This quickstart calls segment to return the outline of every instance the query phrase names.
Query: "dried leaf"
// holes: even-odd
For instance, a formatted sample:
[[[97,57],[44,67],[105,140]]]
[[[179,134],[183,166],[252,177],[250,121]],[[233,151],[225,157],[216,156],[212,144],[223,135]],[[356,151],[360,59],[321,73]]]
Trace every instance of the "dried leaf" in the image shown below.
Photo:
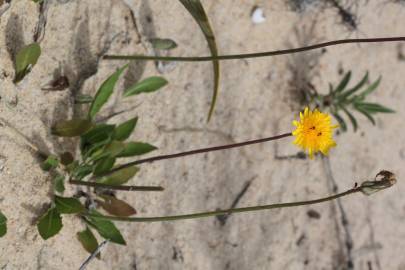
[[[116,198],[112,196],[104,195],[101,196],[104,200],[105,201],[97,200],[97,202],[104,210],[113,215],[118,216],[124,216],[122,217],[130,216],[136,214],[136,210],[126,202]]]
[[[58,123],[54,126],[52,127],[51,132],[54,135],[64,137],[74,137],[79,136],[83,134],[89,130],[92,126],[92,122],[88,119],[71,119],[73,120],[69,120]]]

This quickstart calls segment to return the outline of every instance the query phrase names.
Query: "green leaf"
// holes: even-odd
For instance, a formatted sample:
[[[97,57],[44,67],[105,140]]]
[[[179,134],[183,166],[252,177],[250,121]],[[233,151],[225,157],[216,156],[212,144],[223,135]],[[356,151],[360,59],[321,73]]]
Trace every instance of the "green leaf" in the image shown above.
[[[58,158],[57,157],[53,155],[49,155],[47,158],[41,165],[42,170],[47,171],[51,171],[49,170],[54,169],[58,166],[59,162]]]
[[[117,126],[114,133],[114,139],[116,140],[123,141],[130,137],[130,136],[135,128],[136,125],[138,120],[138,116],[134,118],[129,120]]]
[[[77,180],[81,180],[88,175],[92,173],[93,169],[94,168],[90,165],[89,165],[83,164],[85,165],[77,166],[75,169],[72,173],[74,179],[75,177]]]
[[[48,211],[39,219],[39,223],[37,224],[37,228],[39,232],[39,233],[44,240],[46,240],[52,237],[58,233],[62,228],[62,219],[59,212],[58,211],[55,207],[52,207],[48,209]]]
[[[59,193],[63,193],[65,190],[64,182],[65,178],[63,175],[59,174],[57,174],[53,179],[53,183],[55,191]]]
[[[104,177],[97,181],[97,182],[110,185],[121,185],[129,181],[139,170],[139,168],[134,166],[124,168],[114,172]]]
[[[340,128],[341,126],[342,131],[347,131],[347,126],[343,118],[336,112],[337,113],[332,113],[332,114],[336,119],[339,123]]]
[[[77,198],[69,197],[64,197],[56,196],[55,194],[54,202],[55,200],[56,209],[57,209],[59,213],[66,214],[73,214],[82,212],[86,209],[85,208],[80,202]]]
[[[113,141],[104,147],[103,155],[108,155],[114,157],[118,156],[119,154],[123,152],[125,148],[125,144],[123,142],[119,141]]]
[[[363,100],[365,97],[371,93],[376,90],[379,85],[381,81],[382,77],[380,76],[376,81],[369,86],[368,86],[366,90],[359,95],[359,99]]]
[[[114,165],[116,160],[114,157],[109,156],[102,159],[101,159],[97,162],[93,171],[94,176],[98,176],[106,173],[112,169]]]
[[[375,120],[374,119],[370,113],[360,107],[355,106],[355,109],[362,114],[374,125],[376,124]]]
[[[344,100],[346,99],[353,94],[359,90],[360,90],[363,85],[368,82],[368,72],[367,72],[360,82],[357,85],[350,89],[346,91],[340,96],[339,97],[340,100]]]
[[[37,43],[33,43],[31,44],[26,46],[21,49],[17,54],[15,60],[15,65],[16,73],[14,81],[16,83],[20,82],[25,76],[25,75],[29,73],[32,68],[37,62],[41,54],[41,49],[39,44]]]
[[[356,120],[354,116],[343,106],[341,106],[342,109],[346,114],[350,120],[353,126],[354,132],[356,132],[358,127],[357,121]]]
[[[151,40],[150,38],[151,45],[152,43],[153,48],[163,50],[168,50],[176,48],[177,46],[176,42],[171,39],[164,39],[156,38],[152,38]]]
[[[395,113],[395,111],[379,104],[375,103],[357,103],[356,105],[360,107],[364,110],[365,110],[370,113]]]
[[[113,133],[114,133],[115,125],[102,124],[98,124],[81,136],[80,144],[80,148],[83,155],[87,156],[100,149],[104,146],[109,143]]]
[[[341,92],[345,89],[349,82],[351,77],[351,71],[347,72],[339,84],[336,88],[334,92],[336,93],[340,93]]]
[[[119,69],[114,73],[106,80],[103,83],[100,87],[94,98],[89,110],[89,118],[94,118],[95,116],[100,110],[105,103],[106,103],[113,92],[115,85],[123,71],[129,66],[125,64],[125,66]]]
[[[88,119],[71,119],[73,120],[69,120],[58,123],[54,126],[52,127],[51,132],[54,135],[62,137],[74,137],[79,136],[83,134],[89,130],[92,126],[92,122]]]
[[[215,39],[215,36],[203,7],[200,0],[179,0],[183,5],[189,12],[198,24],[204,35],[209,47],[212,56],[218,56],[218,51]],[[213,60],[214,83],[213,94],[209,111],[208,116],[208,121],[210,120],[213,113],[215,107],[218,94],[219,82],[219,77],[220,75],[219,70],[220,68],[218,60]]]
[[[136,210],[131,206],[127,203],[112,196],[103,195],[101,196],[104,200],[105,201],[98,200],[96,201],[104,210],[113,215],[118,216],[126,217],[129,216],[136,214]]]
[[[117,157],[129,157],[133,156],[142,155],[150,152],[157,149],[158,148],[148,143],[136,142],[130,142],[125,144],[124,149]]]
[[[86,220],[88,224],[95,228],[102,237],[112,242],[123,245],[126,245],[126,243],[120,232],[112,222],[104,219],[92,216],[90,217],[86,217]],[[91,210],[90,213],[93,215],[103,216],[95,210]]]
[[[5,215],[0,211],[0,237],[3,237],[7,232],[7,219]]]
[[[83,231],[77,233],[77,237],[79,241],[82,245],[85,250],[91,254],[97,250],[98,246],[98,242],[91,230],[86,225],[86,229]],[[100,258],[100,252],[97,256],[97,258]]]
[[[128,97],[133,95],[137,95],[143,93],[148,93],[156,91],[168,84],[168,81],[162,77],[153,76],[148,78],[147,78],[139,82],[138,82],[124,91],[124,97]]]

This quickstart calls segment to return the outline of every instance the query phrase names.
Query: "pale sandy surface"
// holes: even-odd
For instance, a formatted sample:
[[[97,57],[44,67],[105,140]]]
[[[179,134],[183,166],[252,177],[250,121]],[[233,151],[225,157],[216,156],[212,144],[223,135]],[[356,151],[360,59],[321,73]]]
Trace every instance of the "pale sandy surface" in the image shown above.
[[[379,101],[396,110],[397,114],[380,116],[375,127],[359,115],[360,131],[355,134],[351,131],[337,137],[338,147],[331,152],[331,168],[339,190],[350,188],[357,181],[372,177],[381,169],[390,169],[398,175],[399,182],[394,188],[368,198],[358,194],[333,203],[277,211],[232,215],[223,226],[216,218],[170,223],[140,224],[118,224],[128,242],[127,248],[109,243],[100,260],[95,260],[87,269],[349,269],[347,261],[353,261],[354,269],[405,270],[405,208],[404,161],[405,157],[404,134],[405,95],[404,88],[405,61],[398,59],[398,54],[405,49],[397,44],[368,44],[328,48],[326,53],[222,62],[221,91],[213,120],[208,125],[205,120],[211,94],[212,76],[210,63],[183,63],[163,74],[171,83],[162,91],[117,103],[119,95],[115,96],[103,114],[140,105],[127,113],[110,121],[117,122],[138,114],[140,118],[134,139],[145,140],[159,147],[159,154],[267,136],[290,131],[292,119],[300,107],[294,95],[295,86],[292,69],[307,69],[307,63],[315,65],[308,78],[319,91],[326,91],[328,82],[336,82],[340,77],[338,69],[351,70],[356,81],[369,69],[372,78],[383,76],[381,87],[370,99]],[[0,18],[0,115],[3,125],[0,129],[0,209],[8,218],[9,233],[0,240],[0,269],[77,269],[87,255],[75,238],[75,233],[83,228],[81,221],[73,217],[64,217],[64,228],[59,235],[45,242],[36,232],[35,219],[50,199],[51,180],[40,168],[25,141],[17,136],[5,123],[18,129],[35,143],[58,153],[74,147],[74,143],[65,144],[48,134],[51,123],[81,112],[73,109],[72,96],[76,92],[94,93],[101,82],[124,62],[98,61],[102,53],[152,53],[148,37],[173,38],[179,45],[172,55],[208,55],[206,43],[196,24],[178,2],[173,0],[49,1],[44,37],[40,42],[43,54],[32,72],[18,85],[12,83],[14,72],[11,55],[21,46],[32,42],[39,16],[37,5],[27,0],[13,0],[11,6]],[[279,160],[276,155],[289,155],[298,152],[289,138],[275,143],[269,143],[236,150],[162,162],[145,166],[131,183],[165,185],[166,191],[160,194],[122,193],[118,195],[132,203],[141,216],[183,213],[229,207],[242,188],[250,181],[250,186],[237,205],[242,206],[316,198],[332,193],[333,182],[327,176],[322,160]],[[352,31],[342,24],[335,9],[313,5],[298,13],[282,0],[261,1],[205,0],[204,4],[216,33],[220,53],[232,53],[264,51],[342,38],[405,35],[405,6],[390,1],[370,0],[351,8],[359,13],[358,31]],[[120,83],[118,91],[142,77],[159,74],[153,62],[133,64]],[[53,72],[62,66],[71,83],[69,90],[45,93],[40,87],[53,79]],[[266,22],[253,26],[249,14],[256,4],[264,9]],[[318,211],[320,218],[310,218],[308,210]],[[304,41],[297,43],[297,31]],[[72,194],[76,189],[69,187],[67,194]]]

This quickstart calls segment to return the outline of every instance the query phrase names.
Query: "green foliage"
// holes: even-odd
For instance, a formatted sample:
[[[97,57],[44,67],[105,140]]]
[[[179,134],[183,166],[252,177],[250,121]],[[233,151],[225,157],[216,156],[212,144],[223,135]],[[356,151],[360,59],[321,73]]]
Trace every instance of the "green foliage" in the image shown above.
[[[77,237],[79,241],[87,252],[91,253],[95,252],[98,246],[98,242],[96,238],[88,226],[85,227],[87,228],[83,231],[77,233]],[[98,254],[97,257],[100,258],[100,254]]]
[[[188,11],[195,20],[199,26],[204,35],[209,47],[212,56],[218,56],[218,51],[217,47],[214,33],[209,22],[208,16],[206,14],[202,4],[200,0],[179,0]],[[211,101],[210,109],[208,115],[208,122],[212,116],[215,107],[219,89],[219,83],[220,71],[219,60],[213,60],[214,83],[213,94]]]
[[[126,142],[134,132],[138,121],[138,117],[134,117],[119,124],[110,124],[95,122],[96,115],[109,100],[120,77],[127,66],[123,66],[102,83],[94,98],[89,97],[90,103],[86,118],[78,118],[57,122],[51,129],[52,135],[80,140],[80,155],[77,159],[68,151],[60,155],[49,155],[41,166],[43,170],[51,173],[55,192],[61,194],[65,189],[65,179],[86,182],[90,181],[94,184],[102,183],[117,187],[127,182],[135,176],[140,168],[133,166],[118,167],[123,164],[116,165],[122,158],[142,155],[157,149],[153,145],[141,142]],[[37,227],[42,238],[47,239],[57,234],[62,228],[62,215],[75,214],[82,218],[88,225],[85,230],[78,233],[77,237],[87,252],[92,252],[97,248],[98,243],[91,229],[98,231],[100,236],[115,243],[125,245],[125,241],[113,222],[95,217],[84,217],[83,213],[91,213],[97,215],[102,215],[94,208],[98,208],[110,214],[121,217],[134,215],[136,212],[134,208],[124,201],[103,193],[105,188],[99,189],[92,187],[91,191],[77,197],[63,197],[55,195],[51,206],[48,210],[39,220]],[[167,84],[166,79],[159,77],[151,77],[138,83],[128,90],[131,95],[153,92]],[[82,202],[82,197],[86,198],[86,203]]]
[[[39,233],[44,240],[48,239],[56,235],[62,228],[63,227],[61,215],[55,207],[50,207],[46,213],[40,218],[38,223],[37,226]]]
[[[32,43],[22,48],[17,54],[15,58],[15,75],[14,82],[17,83],[21,81],[31,70],[34,67],[38,60],[41,54],[41,49],[39,44],[37,43]]]
[[[155,77],[150,77],[142,81],[137,83],[126,90],[125,89],[124,96],[127,97],[134,95],[137,95],[141,93],[148,93],[153,92],[158,90],[169,83],[164,79],[165,78],[153,76]]]
[[[7,219],[5,215],[0,211],[0,237],[3,237],[7,232]]]
[[[329,108],[332,114],[338,122],[343,131],[347,131],[347,124],[345,119],[341,114],[345,114],[353,127],[355,132],[358,128],[358,122],[353,111],[363,115],[375,126],[375,122],[374,115],[378,113],[392,113],[395,111],[377,103],[371,103],[366,101],[367,96],[375,91],[378,87],[381,81],[381,77],[372,83],[368,85],[369,78],[368,71],[356,85],[350,88],[348,87],[351,77],[351,73],[349,70],[336,87],[330,86],[328,95],[319,95],[315,97],[319,105],[320,106]]]
[[[85,217],[85,219],[86,223],[98,231],[99,234],[104,238],[111,241],[112,242],[123,245],[126,245],[126,243],[120,232],[116,227],[111,221],[100,218],[94,217],[96,216],[93,216],[89,217]],[[100,213],[95,210],[91,210],[90,213],[94,215],[102,216]]]

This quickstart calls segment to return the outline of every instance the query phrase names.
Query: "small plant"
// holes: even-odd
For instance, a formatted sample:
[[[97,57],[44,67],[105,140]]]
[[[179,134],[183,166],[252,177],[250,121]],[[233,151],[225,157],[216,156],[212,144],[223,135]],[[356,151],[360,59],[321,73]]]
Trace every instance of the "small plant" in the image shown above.
[[[88,252],[94,252],[98,246],[98,241],[91,230],[96,230],[100,236],[114,243],[125,245],[125,241],[119,230],[112,221],[98,219],[96,215],[102,215],[98,210],[102,209],[113,216],[127,217],[136,213],[135,209],[124,201],[117,198],[111,190],[146,191],[162,191],[163,187],[149,186],[123,186],[140,170],[135,165],[116,170],[117,162],[123,158],[139,156],[151,152],[157,148],[153,145],[143,142],[127,141],[135,129],[138,119],[134,117],[123,123],[116,125],[95,122],[96,116],[112,94],[116,83],[127,66],[124,66],[111,75],[100,87],[95,96],[91,101],[86,117],[73,119],[57,123],[51,130],[52,134],[61,137],[80,138],[80,154],[78,158],[74,157],[72,153],[66,152],[60,155],[48,155],[42,165],[42,169],[52,174],[55,193],[52,202],[45,214],[40,217],[37,227],[42,238],[47,239],[57,234],[63,226],[62,215],[67,214],[78,214],[86,212],[93,213],[91,217],[80,216],[86,225],[84,229],[77,233],[77,238]],[[137,83],[124,91],[123,96],[126,97],[155,91],[166,85],[167,81],[161,77],[150,77]],[[65,189],[66,178],[70,184],[89,186],[92,191],[86,192],[82,191],[72,197],[61,197]]]
[[[328,109],[339,123],[342,130],[347,131],[347,124],[345,119],[341,116],[343,112],[350,121],[355,132],[358,128],[358,123],[355,116],[351,111],[355,111],[363,115],[375,126],[375,122],[374,115],[378,113],[394,113],[395,111],[378,103],[366,102],[366,97],[377,89],[381,81],[381,77],[372,83],[368,85],[369,79],[368,71],[356,85],[352,87],[348,87],[351,77],[351,71],[348,71],[336,87],[329,83],[329,92],[327,95],[323,95],[316,93],[312,95],[312,99],[318,107]]]

